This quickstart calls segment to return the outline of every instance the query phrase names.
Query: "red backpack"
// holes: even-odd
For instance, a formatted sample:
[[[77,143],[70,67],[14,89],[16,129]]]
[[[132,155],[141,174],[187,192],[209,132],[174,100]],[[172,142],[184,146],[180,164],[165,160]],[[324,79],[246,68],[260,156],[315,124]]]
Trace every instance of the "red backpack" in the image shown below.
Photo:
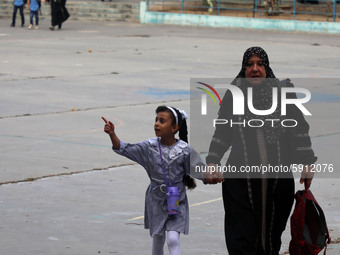
[[[289,249],[290,255],[317,255],[325,247],[324,254],[326,254],[326,249],[331,240],[329,234],[324,214],[321,208],[315,199],[310,189],[296,192],[295,197],[296,201],[295,208],[290,220],[291,228],[291,234],[292,238],[290,242]]]

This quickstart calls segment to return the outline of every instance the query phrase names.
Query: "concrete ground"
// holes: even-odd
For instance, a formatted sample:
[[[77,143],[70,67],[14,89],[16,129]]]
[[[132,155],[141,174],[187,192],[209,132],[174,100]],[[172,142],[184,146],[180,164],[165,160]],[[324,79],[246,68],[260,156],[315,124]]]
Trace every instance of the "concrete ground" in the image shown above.
[[[188,27],[145,25],[134,23],[106,22],[66,22],[61,31],[48,31],[49,21],[42,20],[38,31],[20,27],[10,28],[10,21],[1,19],[0,24],[0,89],[0,185],[0,254],[46,255],[93,254],[151,254],[151,238],[143,226],[144,194],[148,181],[145,171],[133,162],[112,153],[107,135],[102,131],[104,124],[100,117],[105,116],[116,124],[117,133],[124,141],[137,142],[153,136],[154,109],[161,104],[173,105],[189,111],[189,90],[190,78],[234,77],[239,71],[243,53],[247,47],[260,45],[268,52],[275,75],[281,78],[321,78],[308,87],[317,97],[309,106],[313,114],[309,119],[313,144],[321,163],[334,165],[335,172],[340,164],[338,155],[340,84],[337,79],[329,84],[327,78],[339,78],[340,52],[340,37],[334,35]],[[198,187],[188,194],[191,207],[190,218],[190,234],[181,238],[182,254],[226,254],[223,229],[223,211],[220,185],[208,186],[199,183]],[[340,253],[340,210],[339,179],[335,173],[324,178],[315,178],[311,189],[325,211],[331,235],[335,242],[329,246],[328,254],[335,255]],[[290,228],[289,223],[283,237],[282,253],[287,252],[290,238]],[[302,189],[301,185],[296,184],[296,189]]]

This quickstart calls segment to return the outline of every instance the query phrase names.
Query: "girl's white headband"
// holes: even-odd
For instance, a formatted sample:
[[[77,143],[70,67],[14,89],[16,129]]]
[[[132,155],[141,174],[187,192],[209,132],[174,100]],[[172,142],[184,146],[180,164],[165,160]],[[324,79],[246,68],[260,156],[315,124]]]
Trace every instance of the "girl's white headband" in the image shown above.
[[[175,117],[176,121],[176,125],[178,125],[178,116],[174,108],[167,106],[168,109],[172,111],[172,112]],[[187,119],[187,115],[185,111],[183,110],[177,109],[181,114],[182,115],[182,119]]]

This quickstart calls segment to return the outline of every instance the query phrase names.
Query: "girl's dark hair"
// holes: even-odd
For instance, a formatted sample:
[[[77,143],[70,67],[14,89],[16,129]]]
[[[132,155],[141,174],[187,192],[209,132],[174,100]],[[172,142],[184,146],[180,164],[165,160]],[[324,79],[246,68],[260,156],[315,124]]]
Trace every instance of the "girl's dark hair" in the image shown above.
[[[179,134],[179,138],[187,143],[188,143],[188,135],[187,124],[186,120],[178,109],[174,107],[170,107],[172,108],[176,111],[178,118],[178,122],[179,128],[178,130]],[[183,182],[185,186],[189,189],[193,189],[196,187],[196,183],[194,179],[189,175],[185,174],[183,177]],[[156,115],[160,112],[169,112],[171,116],[173,125],[176,125],[176,118],[171,110],[166,106],[158,106],[156,110]]]

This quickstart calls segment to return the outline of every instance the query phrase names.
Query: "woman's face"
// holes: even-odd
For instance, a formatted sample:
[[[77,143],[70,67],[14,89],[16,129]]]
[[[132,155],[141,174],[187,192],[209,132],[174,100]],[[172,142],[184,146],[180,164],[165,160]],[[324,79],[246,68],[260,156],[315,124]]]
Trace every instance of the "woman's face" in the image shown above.
[[[246,66],[245,75],[247,81],[253,85],[258,85],[262,83],[266,77],[266,72],[265,67],[262,62],[260,58],[256,55],[253,55],[249,60]]]

